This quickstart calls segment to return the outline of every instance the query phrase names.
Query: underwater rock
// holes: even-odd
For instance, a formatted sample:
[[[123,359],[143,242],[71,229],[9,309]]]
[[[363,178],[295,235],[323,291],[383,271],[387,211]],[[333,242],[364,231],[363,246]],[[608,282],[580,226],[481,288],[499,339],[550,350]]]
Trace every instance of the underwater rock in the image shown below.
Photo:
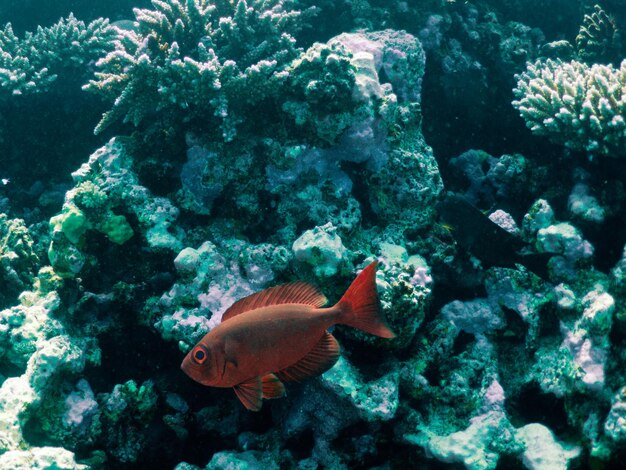
[[[366,421],[387,421],[394,417],[399,404],[398,389],[398,372],[391,372],[376,380],[365,382],[354,367],[345,358],[340,358],[333,368],[322,376],[322,383],[324,387],[330,390],[341,399],[347,399],[359,416]]]
[[[131,380],[123,384],[116,385],[111,392],[98,397],[98,401],[101,403],[103,438],[108,453],[117,460],[124,463],[132,463],[138,460],[142,450],[150,436],[151,421],[156,411],[157,403],[157,395],[152,382],[148,380],[140,385]]]
[[[176,250],[182,247],[182,232],[171,227],[178,214],[178,209],[166,198],[153,196],[148,189],[140,185],[132,167],[133,160],[123,144],[112,139],[109,143],[90,156],[89,161],[72,174],[76,187],[67,193],[62,212],[50,220],[52,240],[48,253],[51,262],[59,276],[74,277],[81,271],[87,261],[86,240],[89,230],[97,230],[106,236],[113,243],[124,244],[138,231],[145,237],[150,247],[154,249]],[[133,229],[124,214],[115,214],[112,208],[134,216],[138,225]]]
[[[22,304],[2,313],[16,315],[23,320],[11,323],[16,339],[20,338],[21,342],[15,340],[11,347],[14,351],[7,356],[18,369],[17,376],[5,379],[0,387],[0,404],[2,427],[0,434],[0,465],[9,465],[30,462],[34,465],[50,465],[54,458],[59,458],[59,465],[65,465],[65,468],[81,468],[73,461],[73,454],[65,449],[59,448],[30,446],[24,435],[24,427],[27,416],[39,412],[37,404],[56,394],[55,386],[60,379],[66,376],[75,377],[82,372],[87,364],[97,363],[99,359],[98,350],[84,338],[69,336],[63,325],[53,317],[62,308],[57,292],[32,291],[21,294]],[[4,333],[11,333],[11,329],[6,329]]]
[[[247,451],[239,453],[224,451],[215,454],[205,468],[207,470],[218,470],[228,468],[240,468],[278,470],[280,467],[271,453],[264,453],[257,451]],[[176,468],[179,470],[186,470],[183,468]]]
[[[458,328],[471,334],[482,334],[487,333],[505,326],[500,309],[493,309],[488,301],[484,299],[475,299],[473,300],[464,302],[457,300],[445,305],[441,311],[442,316],[451,322]]]
[[[623,443],[626,439],[626,388],[622,387],[613,398],[612,405],[604,426],[607,435],[614,443]]]
[[[76,462],[75,455],[71,452],[59,447],[40,447],[29,450],[15,450],[4,453],[0,457],[0,465],[6,468],[21,469],[43,469],[56,468],[60,470],[79,470],[83,469],[87,470],[90,466],[80,464]]]
[[[516,430],[516,438],[522,442],[525,447],[522,457],[523,464],[530,470],[551,469],[558,470],[556,469],[568,470],[570,461],[578,457],[581,452],[581,447],[560,444],[555,438],[552,432],[546,427],[538,423],[531,423]]]
[[[453,175],[464,188],[464,196],[474,205],[484,204],[491,207],[495,202],[524,195],[532,186],[533,182],[532,167],[522,155],[516,154],[511,155],[506,154],[497,158],[481,150],[469,150],[451,159],[448,164]]]
[[[532,204],[526,215],[525,213],[522,223],[522,230],[526,237],[534,237],[540,229],[544,229],[552,225],[556,222],[553,209],[545,199],[539,199]]]
[[[319,277],[328,277],[336,275],[339,268],[345,261],[346,249],[343,245],[341,239],[336,233],[336,229],[331,222],[321,227],[317,227],[304,233],[304,234],[294,241],[292,248],[295,258],[299,261],[312,265],[316,276]]]
[[[450,463],[457,462],[462,463],[469,470],[483,470],[496,468],[501,453],[512,453],[516,450],[513,437],[514,430],[502,412],[493,411],[482,415],[472,418],[470,426],[465,430],[446,436],[433,436],[428,439],[426,446],[428,452],[441,461]]]
[[[225,180],[225,176],[222,171],[218,171],[220,160],[219,156],[216,152],[211,152],[197,145],[193,145],[188,149],[187,154],[188,161],[182,167],[180,176],[182,187],[177,198],[180,202],[183,208],[202,214],[210,214],[213,203],[222,191]],[[210,176],[211,180],[207,181]]]
[[[4,214],[0,214],[0,237],[3,241],[0,250],[0,281],[2,285],[0,296],[0,308],[6,308],[14,303],[20,293],[30,288],[33,281],[40,262],[34,248],[33,239],[23,221],[19,219],[10,219]]]
[[[584,184],[580,183],[575,185],[568,199],[568,208],[572,215],[588,222],[597,223],[602,223],[605,218],[605,210],[600,204],[596,197],[590,194],[590,188]]]

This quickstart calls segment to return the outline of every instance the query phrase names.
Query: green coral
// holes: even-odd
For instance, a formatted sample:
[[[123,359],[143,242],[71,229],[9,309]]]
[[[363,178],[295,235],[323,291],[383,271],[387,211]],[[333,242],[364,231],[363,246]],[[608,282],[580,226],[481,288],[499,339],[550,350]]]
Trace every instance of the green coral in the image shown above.
[[[99,93],[114,102],[112,109],[105,114],[95,130],[99,132],[112,122],[121,118],[138,126],[144,119],[158,114],[167,119],[189,120],[195,117],[219,127],[224,141],[230,141],[235,137],[237,125],[276,90],[278,85],[286,79],[285,67],[299,54],[293,35],[301,27],[300,11],[283,9],[283,3],[277,0],[221,1],[195,0],[153,0],[154,10],[135,9],[137,32],[130,30],[121,31],[119,39],[115,41],[115,50],[98,62],[101,71],[84,88]]]
[[[70,204],[66,204],[62,213],[51,218],[50,223],[51,230],[63,232],[69,241],[75,244],[78,243],[89,227],[88,221],[83,212],[74,205]]]
[[[590,63],[603,62],[612,62],[620,58],[620,35],[619,30],[613,17],[607,14],[599,5],[595,5],[593,13],[584,15],[584,19],[579,32],[576,38],[576,46],[579,57],[585,61]]]
[[[103,431],[103,438],[108,452],[121,462],[128,463],[135,462],[138,458],[145,441],[149,434],[149,427],[156,411],[157,405],[157,393],[153,382],[149,380],[139,385],[132,379],[124,383],[116,385],[111,392],[98,396],[98,401],[101,405],[101,419]]]
[[[137,176],[133,170],[133,159],[124,144],[114,139],[92,154],[88,162],[72,174],[76,187],[67,192],[61,213],[51,218],[50,225],[52,238],[48,251],[48,257],[57,274],[66,277],[72,277],[82,270],[88,259],[89,244],[87,234],[92,230],[102,233],[113,243],[122,245],[134,236],[135,232],[140,232],[147,240],[150,247],[165,249],[179,249],[181,233],[170,229],[171,222],[178,216],[178,209],[166,198],[155,197],[144,187],[139,184]],[[133,214],[137,222],[137,226],[132,226],[125,214]]]
[[[131,238],[134,233],[132,228],[124,215],[116,215],[111,213],[102,223],[101,228],[102,232],[113,242],[117,244],[123,244]]]
[[[43,92],[48,90],[61,74],[66,79],[75,80],[75,76],[87,78],[89,63],[95,61],[111,50],[111,43],[117,35],[117,29],[109,25],[108,20],[100,18],[87,25],[70,14],[68,18],[62,19],[53,26],[46,28],[38,27],[36,32],[27,32],[22,40],[16,36],[10,23],[0,30],[0,98],[4,95],[18,95]]]
[[[549,60],[528,65],[526,71],[517,76],[518,82],[514,92],[517,99],[512,103],[533,133],[549,137],[554,142],[575,150],[608,156],[624,156],[626,151],[626,60],[618,68],[608,65],[595,64],[591,66],[575,61],[564,63],[558,60]]]

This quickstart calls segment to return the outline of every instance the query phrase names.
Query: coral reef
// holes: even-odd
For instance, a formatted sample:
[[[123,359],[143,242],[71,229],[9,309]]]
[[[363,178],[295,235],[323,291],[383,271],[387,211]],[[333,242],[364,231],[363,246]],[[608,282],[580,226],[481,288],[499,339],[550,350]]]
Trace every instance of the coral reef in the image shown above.
[[[383,2],[379,0],[118,0],[111,2],[8,2],[0,10],[12,23],[0,28],[0,279],[0,468],[102,468],[397,468],[540,469],[619,468],[626,448],[626,192],[624,178],[626,63],[621,35],[626,19],[615,0],[597,6],[553,0]],[[337,363],[318,378],[286,384],[286,397],[268,401],[259,414],[246,411],[229,390],[205,387],[181,373],[181,360],[235,302],[262,289],[297,280],[315,284],[334,305],[361,269],[377,260],[376,284],[382,312],[396,338],[382,339],[340,324],[331,331],[342,347]],[[440,200],[470,210],[468,220],[446,221]]]
[[[76,276],[82,269],[87,260],[85,254],[81,252],[80,247],[85,244],[85,238],[90,230],[95,230],[105,235],[111,242],[121,245],[134,236],[134,231],[124,214],[114,214],[113,208],[128,214],[132,214],[149,246],[159,249],[178,249],[182,246],[179,238],[183,235],[170,232],[171,222],[175,221],[179,210],[166,199],[152,196],[148,189],[138,184],[137,178],[132,169],[132,159],[125,150],[123,145],[113,140],[89,157],[89,161],[72,174],[76,187],[66,193],[64,206],[61,213],[51,218],[50,223],[52,240],[48,252],[48,258],[58,274],[65,276]]]

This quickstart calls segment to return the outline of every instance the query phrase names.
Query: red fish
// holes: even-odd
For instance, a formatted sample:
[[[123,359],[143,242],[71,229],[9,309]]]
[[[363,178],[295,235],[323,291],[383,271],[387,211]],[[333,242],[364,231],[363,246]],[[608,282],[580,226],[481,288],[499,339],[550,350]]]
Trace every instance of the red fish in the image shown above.
[[[285,394],[284,382],[299,381],[322,374],[332,367],[339,358],[340,346],[327,329],[335,324],[345,324],[384,338],[393,338],[395,335],[382,319],[375,281],[377,262],[373,262],[360,273],[337,304],[329,308],[321,308],[328,300],[313,286],[304,282],[296,282],[269,288],[237,301],[224,313],[221,324],[205,335],[202,339],[186,356],[181,365],[182,370],[195,381],[207,386],[233,388],[238,398],[247,409],[254,411],[260,410],[263,398],[279,398]]]

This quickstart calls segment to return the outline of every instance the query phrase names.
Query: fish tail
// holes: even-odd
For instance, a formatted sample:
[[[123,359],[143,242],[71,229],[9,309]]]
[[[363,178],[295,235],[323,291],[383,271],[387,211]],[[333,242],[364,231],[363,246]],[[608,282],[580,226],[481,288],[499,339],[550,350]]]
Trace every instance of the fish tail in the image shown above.
[[[340,300],[337,305],[340,310],[338,323],[348,325],[374,335],[385,338],[391,338],[396,337],[394,333],[387,325],[382,317],[380,303],[378,297],[376,286],[376,274],[377,262],[375,261],[368,265],[356,278]]]

